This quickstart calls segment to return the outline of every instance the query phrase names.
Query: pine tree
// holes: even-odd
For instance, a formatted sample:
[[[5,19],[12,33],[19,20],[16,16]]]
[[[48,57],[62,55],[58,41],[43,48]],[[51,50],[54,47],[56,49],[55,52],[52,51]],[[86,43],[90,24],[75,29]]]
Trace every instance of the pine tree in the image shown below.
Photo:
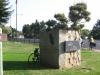
[[[69,13],[69,17],[72,23],[73,23],[71,27],[74,29],[80,30],[81,29],[84,27],[84,24],[81,24],[81,21],[84,20],[84,23],[89,21],[90,19],[90,13],[91,12],[87,11],[87,5],[84,3],[77,3],[77,4],[72,6],[69,8],[70,12]]]
[[[11,11],[8,9],[10,9],[8,0],[0,0],[0,25],[5,24],[3,23],[8,23],[6,22],[10,19],[9,18]]]
[[[94,38],[95,39],[99,39],[100,41],[100,20],[97,20],[97,22],[94,26],[92,30],[90,36],[91,34]]]

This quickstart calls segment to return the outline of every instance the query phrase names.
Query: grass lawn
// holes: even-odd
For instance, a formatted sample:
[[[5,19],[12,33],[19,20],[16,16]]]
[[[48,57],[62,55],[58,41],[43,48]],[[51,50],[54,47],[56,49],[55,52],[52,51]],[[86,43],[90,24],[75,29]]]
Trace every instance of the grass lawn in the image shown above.
[[[48,68],[35,64],[29,65],[27,62],[28,57],[31,52],[33,52],[34,48],[38,47],[38,45],[32,44],[27,44],[15,42],[3,42],[3,63],[4,75],[100,75],[100,52],[96,52],[84,50],[82,50],[82,59],[81,63],[82,62],[80,67],[69,69],[62,70],[56,69],[52,69]]]

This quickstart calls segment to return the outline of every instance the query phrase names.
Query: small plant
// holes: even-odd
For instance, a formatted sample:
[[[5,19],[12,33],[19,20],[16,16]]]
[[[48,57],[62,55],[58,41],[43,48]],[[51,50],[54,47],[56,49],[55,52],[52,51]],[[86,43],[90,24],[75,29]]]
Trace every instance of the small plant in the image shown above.
[[[29,55],[28,59],[28,63],[34,62],[39,63],[40,61],[40,49],[39,48],[35,48],[34,52]]]
[[[35,48],[34,53],[33,61],[36,62],[40,62],[40,49],[39,48]]]

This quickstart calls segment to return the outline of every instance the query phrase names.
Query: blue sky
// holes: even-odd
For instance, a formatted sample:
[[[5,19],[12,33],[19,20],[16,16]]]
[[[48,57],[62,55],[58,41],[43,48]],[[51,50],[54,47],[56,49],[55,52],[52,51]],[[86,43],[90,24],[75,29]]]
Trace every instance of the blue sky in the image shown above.
[[[86,3],[87,3],[88,11],[92,12],[91,13],[91,17],[90,15],[91,19],[91,21],[90,22],[85,24],[85,28],[91,30],[93,26],[100,17],[100,10],[97,10],[100,4],[98,3],[100,3],[99,0],[18,0],[18,16],[17,14],[18,18],[18,30],[20,30],[21,31],[24,24],[31,24],[33,21],[34,23],[37,18],[39,21],[45,20],[43,21],[47,21],[49,19],[54,19],[54,14],[59,13],[64,13],[66,16],[67,18],[69,10],[69,6],[73,5],[75,1],[76,3],[82,1]],[[15,28],[16,26],[15,11],[14,11],[7,25],[10,26],[10,25]],[[12,5],[12,9],[16,10],[15,9],[15,0],[9,0],[10,2],[11,7]]]

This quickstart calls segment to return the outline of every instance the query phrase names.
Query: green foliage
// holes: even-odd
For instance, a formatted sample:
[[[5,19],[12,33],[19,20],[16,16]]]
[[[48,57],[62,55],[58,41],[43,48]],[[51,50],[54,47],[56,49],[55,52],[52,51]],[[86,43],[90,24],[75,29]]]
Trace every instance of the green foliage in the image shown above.
[[[84,40],[86,36],[87,37],[88,37],[90,33],[91,32],[87,29],[82,29],[81,32],[81,36]]]
[[[46,22],[47,28],[46,29],[47,31],[53,29],[55,26],[57,22],[54,20],[49,20]]]
[[[29,24],[31,25],[28,24],[24,25],[22,31],[24,35],[25,38],[39,38],[39,35],[40,31],[45,29],[45,22],[44,21],[40,22],[39,23],[37,19],[35,22],[36,23]]]
[[[66,22],[68,22],[67,19],[64,14],[55,14],[54,17],[59,21],[63,23],[64,22],[68,23]]]
[[[16,37],[16,29],[11,27],[12,29],[12,34],[11,32],[12,37]],[[17,32],[18,34],[18,31]]]
[[[4,23],[7,23],[8,20],[10,15],[11,11],[9,11],[10,7],[8,7],[9,3],[8,0],[0,0],[0,25]]]
[[[94,26],[90,34],[91,35],[95,38],[93,39],[99,39],[100,41],[100,20],[97,20],[97,22]]]
[[[68,21],[64,14],[58,14],[60,13],[54,15],[54,16],[59,22],[56,27],[56,28],[63,29],[68,29],[67,22],[68,24]]]
[[[7,26],[1,25],[0,27],[2,28],[2,32],[3,34],[7,34],[8,38],[12,38],[16,36],[16,29],[11,27],[12,26]],[[18,34],[20,33],[18,32],[17,32]]]
[[[69,16],[68,14],[69,18],[67,19],[64,14],[59,14],[59,13],[54,15],[54,16],[59,22],[57,25],[58,28],[60,29],[71,29],[80,30],[84,27],[84,23],[90,20],[90,16],[89,18],[90,12],[87,11],[87,5],[84,3],[77,3],[77,4],[69,7]],[[72,26],[69,28],[68,27],[68,23]]]
[[[89,14],[90,16],[90,12],[87,11],[87,5],[84,3],[77,3],[76,5],[70,6],[69,10],[70,10],[69,14],[69,18],[73,24],[72,25],[71,27],[74,29],[78,29],[78,30],[84,27],[84,24],[83,26],[81,25],[80,25],[82,21],[82,20],[89,21],[90,19]],[[81,26],[78,26],[79,25]]]
[[[41,62],[40,61],[40,49],[39,48],[35,48],[34,52],[33,61],[37,63]]]
[[[45,24],[45,22],[43,21],[41,22],[40,23],[40,31],[45,30],[46,29]]]
[[[10,34],[12,31],[11,27],[5,26],[3,27],[2,28],[2,32],[6,34]]]
[[[49,20],[45,22],[44,21],[40,22],[37,20],[35,22],[29,25],[30,24],[27,24],[23,26],[23,30],[22,31],[25,37],[28,38],[39,38],[39,35],[40,31],[45,30],[49,31],[50,30],[55,27],[56,23],[56,21],[54,20]]]
[[[23,30],[22,31],[25,38],[30,38],[31,34],[30,36],[30,26],[31,25],[27,24],[23,26]]]
[[[40,24],[37,19],[36,22],[31,24],[30,26],[30,30],[33,38],[34,37],[39,38],[40,26]]]

